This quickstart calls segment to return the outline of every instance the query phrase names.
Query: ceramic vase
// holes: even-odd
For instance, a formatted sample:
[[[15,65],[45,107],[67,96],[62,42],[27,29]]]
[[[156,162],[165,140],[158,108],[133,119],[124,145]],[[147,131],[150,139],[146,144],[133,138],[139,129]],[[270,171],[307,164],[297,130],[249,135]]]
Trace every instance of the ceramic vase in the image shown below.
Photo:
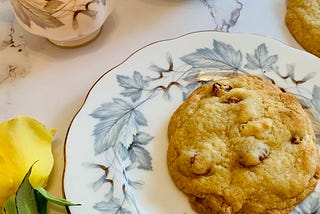
[[[46,38],[53,43],[59,46],[66,47],[73,47],[82,45],[88,43],[98,36],[101,29],[108,16],[110,15],[114,8],[114,0],[11,0],[12,6],[14,10],[14,13],[20,25],[30,33]]]

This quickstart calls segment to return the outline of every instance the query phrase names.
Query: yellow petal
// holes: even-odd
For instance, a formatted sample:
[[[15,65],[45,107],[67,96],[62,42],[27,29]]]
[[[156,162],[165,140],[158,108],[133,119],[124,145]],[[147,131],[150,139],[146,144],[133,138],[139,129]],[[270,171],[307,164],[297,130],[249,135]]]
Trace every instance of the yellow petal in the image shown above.
[[[43,124],[32,118],[24,116],[20,116],[11,120],[0,123],[0,207],[5,199],[9,197],[15,193],[30,167],[34,164],[30,178],[30,182],[34,187],[39,186],[45,186],[52,169],[54,161],[51,148],[51,143],[55,130],[48,130]]]

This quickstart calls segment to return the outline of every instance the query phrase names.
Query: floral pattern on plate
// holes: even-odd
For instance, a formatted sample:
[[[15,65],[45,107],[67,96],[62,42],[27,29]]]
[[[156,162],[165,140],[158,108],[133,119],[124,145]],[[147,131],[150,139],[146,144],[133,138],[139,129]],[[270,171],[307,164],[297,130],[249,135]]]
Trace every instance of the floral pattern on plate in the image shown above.
[[[106,0],[101,0],[101,2],[96,0],[82,1],[77,0],[67,1],[54,0],[46,1],[20,0],[12,0],[12,4],[15,11],[20,20],[27,26],[31,27],[31,22],[33,22],[42,28],[55,28],[65,25],[60,19],[68,14],[70,16],[72,13],[72,25],[74,29],[77,29],[79,24],[77,18],[79,14],[82,14],[92,18],[93,19],[96,17],[97,11],[89,9],[92,4],[106,4]]]
[[[153,108],[159,110],[161,106],[173,103],[172,111],[163,113],[168,119],[177,106],[196,88],[202,84],[217,78],[223,78],[241,73],[257,74],[269,79],[280,85],[282,89],[297,96],[313,118],[315,127],[319,127],[320,103],[320,88],[317,84],[317,75],[316,70],[301,74],[296,67],[300,67],[294,58],[284,58],[283,48],[289,53],[293,52],[311,58],[308,54],[292,49],[267,38],[254,35],[246,35],[248,39],[241,35],[212,32],[208,31],[191,34],[163,44],[164,50],[160,43],[149,46],[138,52],[121,65],[117,67],[109,74],[103,77],[92,90],[83,108],[90,103],[96,103],[90,109],[78,114],[92,118],[92,142],[88,142],[93,149],[93,157],[104,155],[104,160],[82,161],[81,166],[89,171],[95,169],[100,172],[96,179],[84,181],[89,183],[93,194],[98,191],[103,192],[102,197],[92,201],[91,208],[99,213],[150,213],[151,211],[141,206],[141,196],[146,190],[144,186],[151,181],[136,174],[156,173],[157,169],[153,169],[153,165],[158,163],[154,158],[154,152],[150,152],[158,141],[159,135],[148,129],[158,123],[149,123],[149,120],[155,120],[149,115]],[[294,209],[291,213],[312,213],[319,210],[319,192],[317,188],[306,200]],[[101,84],[111,75],[108,81],[114,88],[118,88],[116,93],[109,93],[107,100],[99,99],[99,105],[90,96],[95,90],[108,93]],[[177,54],[168,44],[173,44],[177,43],[175,48],[183,48],[184,40],[189,40],[195,42],[185,52]],[[154,52],[159,62],[152,62],[155,58],[143,53],[144,49],[151,49],[155,46],[155,50],[162,49],[158,52]],[[206,40],[208,45],[200,46],[195,44],[203,36]],[[237,41],[238,37],[252,45],[247,47]],[[145,65],[141,71],[138,65],[135,69],[135,63],[141,63]],[[69,191],[67,198],[73,200],[73,193]],[[73,171],[67,168],[66,173],[72,177]],[[135,55],[140,55],[136,58],[145,61],[135,61]],[[67,139],[67,146],[73,142]],[[319,129],[315,130],[319,139]],[[79,123],[76,116],[74,124]],[[162,116],[159,112],[155,118]],[[253,45],[250,39],[256,40]],[[97,94],[91,96],[98,98]],[[68,184],[64,189],[69,189]],[[166,211],[159,211],[160,214]],[[184,208],[190,212],[189,208]]]

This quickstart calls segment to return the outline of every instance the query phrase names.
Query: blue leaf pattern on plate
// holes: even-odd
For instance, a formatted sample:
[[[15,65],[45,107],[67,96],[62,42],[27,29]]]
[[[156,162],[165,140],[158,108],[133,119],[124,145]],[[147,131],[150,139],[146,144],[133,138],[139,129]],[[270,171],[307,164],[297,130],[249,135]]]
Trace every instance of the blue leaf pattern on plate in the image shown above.
[[[138,71],[132,71],[132,75],[117,75],[118,86],[124,90],[118,94],[121,98],[115,96],[111,102],[106,102],[99,107],[90,115],[99,121],[94,128],[93,134],[95,138],[94,147],[96,156],[103,153],[110,158],[104,165],[93,163],[84,164],[84,166],[94,169],[99,169],[102,173],[101,177],[91,185],[95,192],[103,186],[108,186],[104,200],[96,203],[94,208],[102,213],[141,213],[132,191],[142,188],[144,181],[131,179],[129,171],[134,170],[152,170],[152,157],[146,147],[154,138],[148,133],[141,131],[142,127],[149,126],[146,116],[138,109],[150,102],[161,93],[164,100],[170,101],[172,97],[170,93],[173,86],[177,87],[181,92],[181,99],[184,100],[197,87],[216,78],[220,78],[244,73],[261,75],[276,82],[280,80],[286,82],[282,86],[284,90],[294,94],[300,99],[305,108],[311,110],[317,120],[320,114],[320,87],[314,84],[312,92],[307,92],[302,85],[315,77],[316,73],[308,73],[301,79],[295,78],[295,68],[293,64],[287,64],[282,74],[277,63],[279,58],[278,54],[270,54],[266,43],[261,43],[250,53],[245,53],[229,44],[213,39],[212,48],[204,47],[176,59],[168,52],[166,56],[167,68],[153,64],[148,68],[159,76],[155,77],[144,76]],[[319,191],[314,191],[306,200],[294,209],[291,213],[311,213],[319,210]],[[175,66],[176,61],[183,64],[179,66]],[[121,188],[121,194],[114,193]]]
[[[122,95],[126,97],[130,97],[131,98],[133,102],[137,101],[141,96],[143,89],[147,87],[148,85],[148,81],[143,79],[143,77],[139,72],[135,71],[133,74],[133,78],[127,77],[129,76],[118,75],[117,78],[119,85],[125,89],[124,92],[121,92],[121,96]]]
[[[144,147],[146,145],[154,138],[149,135],[149,134],[141,132],[134,136],[134,139],[132,144],[128,150],[128,155],[132,163],[138,163],[137,168],[147,170],[152,170],[152,167],[151,162],[152,158],[149,153]]]
[[[316,85],[315,85],[313,89],[312,98],[312,100],[311,101],[314,107],[319,114],[318,116],[320,117],[320,87]]]
[[[215,40],[213,42],[213,49],[207,48],[196,49],[196,52],[181,57],[182,60],[196,69],[202,70],[209,69],[214,69],[212,68],[223,70],[239,70],[242,65],[242,54],[239,50],[235,50],[231,45]]]
[[[266,45],[263,43],[256,48],[258,49],[255,49],[254,54],[246,54],[246,58],[248,62],[245,66],[245,68],[252,69],[260,69],[265,71],[269,71],[276,70],[276,68],[274,66],[278,59],[278,56],[276,55],[268,56],[268,51]]]
[[[102,212],[103,213],[111,213],[124,214],[128,214],[132,213],[128,210],[122,207],[120,203],[121,203],[119,199],[115,198],[111,198],[110,200],[97,203],[94,207],[96,209]]]
[[[112,103],[108,103],[104,104],[95,111],[91,116],[100,120],[100,123],[97,124],[95,128],[94,135],[96,137],[95,142],[95,151],[97,155],[105,151],[119,143],[123,145],[127,148],[130,146],[133,140],[133,137],[138,131],[139,126],[146,126],[147,122],[144,116],[141,112],[137,110],[137,106],[134,105],[122,99],[114,98]]]

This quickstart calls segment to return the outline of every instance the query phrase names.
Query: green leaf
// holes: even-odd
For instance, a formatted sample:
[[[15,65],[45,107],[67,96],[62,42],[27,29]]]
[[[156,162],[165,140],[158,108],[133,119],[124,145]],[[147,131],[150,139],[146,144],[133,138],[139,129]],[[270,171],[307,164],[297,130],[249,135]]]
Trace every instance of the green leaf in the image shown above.
[[[17,214],[17,210],[16,203],[15,199],[16,199],[15,195],[12,196],[5,201],[3,206],[2,213],[3,214]]]
[[[47,214],[47,205],[48,201],[52,202],[58,205],[65,206],[76,206],[81,204],[75,204],[63,199],[58,199],[53,196],[42,187],[33,188],[29,181],[29,179],[32,169],[32,165],[29,170],[25,176],[17,191],[15,195],[12,196],[4,202],[3,208],[2,210],[2,214]]]
[[[59,199],[53,196],[42,187],[35,187],[34,189],[45,198],[49,201],[58,205],[65,206],[78,206],[81,204],[75,204],[66,200],[62,199]]]
[[[35,192],[29,181],[29,179],[32,169],[32,167],[31,167],[24,178],[16,194],[16,202],[17,210],[19,214],[38,214],[37,205],[35,194]]]
[[[39,214],[47,214],[47,208],[48,200],[37,191],[35,191],[36,193],[36,198],[38,209]]]

